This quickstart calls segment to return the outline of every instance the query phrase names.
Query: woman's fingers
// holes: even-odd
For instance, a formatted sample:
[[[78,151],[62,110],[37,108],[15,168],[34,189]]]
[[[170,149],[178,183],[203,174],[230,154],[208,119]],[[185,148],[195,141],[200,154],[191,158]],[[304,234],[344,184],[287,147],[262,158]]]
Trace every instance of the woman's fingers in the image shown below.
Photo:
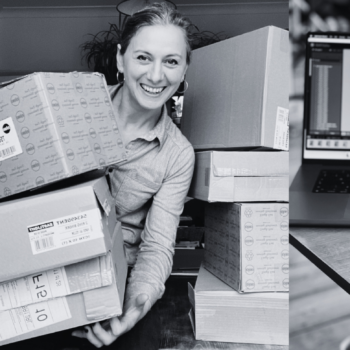
[[[95,346],[99,348],[103,346],[104,345],[109,345],[114,341],[116,340],[116,337],[112,334],[111,329],[108,325],[109,330],[104,329],[100,323],[96,323],[92,328],[90,326],[86,326],[84,330],[76,330],[72,332],[72,335],[80,338],[84,338],[86,339]],[[107,328],[107,325],[104,326]],[[109,319],[107,322],[109,323]]]
[[[101,340],[98,339],[92,330],[89,326],[85,326],[87,327],[83,327],[87,330],[86,337],[86,339],[90,341],[90,343],[91,343],[98,348],[102,347],[104,345]],[[95,325],[94,328],[96,325],[95,323]]]
[[[113,318],[110,323],[112,332],[116,337],[118,337],[133,328],[136,323],[149,311],[150,307],[147,303],[147,301],[149,305],[149,298],[147,294],[142,293],[135,298],[129,300],[124,307],[125,308],[124,312],[122,316]]]
[[[138,295],[136,299],[136,303],[137,307],[142,307],[143,309],[144,304],[148,301],[149,297],[147,294],[143,293],[139,295]]]
[[[76,330],[72,332],[72,336],[74,336],[80,338],[86,338],[86,336],[87,332],[83,330]]]
[[[109,345],[116,340],[117,337],[113,335],[111,331],[107,331],[99,324],[101,323],[96,323],[93,327],[93,332],[96,338],[105,345]]]
[[[104,345],[109,345],[113,342],[120,336],[130,330],[149,310],[151,307],[148,294],[143,293],[134,298],[131,299],[126,303],[124,312],[121,317],[115,317],[103,323],[103,325],[96,323],[93,327],[87,326],[85,328],[86,332],[82,330],[76,330],[71,334],[74,336],[86,339],[95,346],[99,348]]]

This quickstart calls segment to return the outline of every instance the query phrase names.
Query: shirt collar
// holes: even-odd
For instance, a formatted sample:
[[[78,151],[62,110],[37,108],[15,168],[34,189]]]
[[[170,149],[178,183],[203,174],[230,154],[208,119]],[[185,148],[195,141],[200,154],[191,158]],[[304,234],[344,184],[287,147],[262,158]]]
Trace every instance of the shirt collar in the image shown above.
[[[162,108],[161,115],[156,124],[154,128],[147,133],[144,137],[144,139],[148,141],[153,141],[157,137],[160,143],[160,146],[162,146],[165,140],[166,136],[166,130],[169,126],[168,123],[169,123],[166,105],[165,103]],[[121,86],[120,84],[113,86],[109,86],[109,91],[111,96],[114,97]]]
[[[158,137],[159,143],[160,141],[160,146],[162,146],[165,140],[168,119],[167,109],[165,103],[162,108],[161,116],[160,117],[154,128],[147,133],[144,138],[148,141],[151,141]]]

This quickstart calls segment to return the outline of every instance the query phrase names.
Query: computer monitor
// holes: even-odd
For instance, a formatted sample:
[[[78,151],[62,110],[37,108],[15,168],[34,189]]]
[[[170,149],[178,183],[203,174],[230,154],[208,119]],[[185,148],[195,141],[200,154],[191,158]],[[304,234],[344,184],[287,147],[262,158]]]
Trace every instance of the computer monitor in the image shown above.
[[[303,159],[350,159],[350,33],[346,34],[342,33],[309,33],[307,38],[305,84],[304,136]]]

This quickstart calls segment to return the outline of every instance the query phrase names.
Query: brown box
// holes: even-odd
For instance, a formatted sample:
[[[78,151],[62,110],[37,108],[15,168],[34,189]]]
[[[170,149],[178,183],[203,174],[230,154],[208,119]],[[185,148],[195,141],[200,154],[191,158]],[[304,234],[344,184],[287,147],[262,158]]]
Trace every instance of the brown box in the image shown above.
[[[0,203],[0,219],[1,225],[0,236],[1,240],[0,251],[0,282],[33,274],[40,271],[52,269],[89,259],[106,254],[111,248],[111,235],[116,223],[116,216],[114,208],[114,203],[105,176],[101,176],[101,171],[83,175],[80,184],[34,195],[23,198]]]
[[[288,31],[275,27],[269,26],[210,45],[193,51],[192,62],[186,75],[189,86],[185,94],[181,130],[192,144],[195,150],[266,147],[283,150],[288,150],[288,119],[289,97],[289,38]]]
[[[30,305],[23,307],[0,312],[0,346],[30,338],[81,326],[89,323],[93,323],[105,319],[120,315],[122,311],[127,271],[127,266],[124,253],[122,231],[120,223],[118,223],[114,230],[112,249],[113,271],[112,276],[113,280],[111,285],[86,291],[84,292],[54,299]]]
[[[120,162],[126,158],[124,146],[118,128],[104,76],[98,73],[74,73],[34,73],[19,79],[5,86],[0,87],[0,198],[24,191],[71,176],[111,164]]]
[[[289,291],[289,258],[288,233],[289,209],[287,203],[216,203],[206,205],[205,220],[205,240],[204,267],[240,293],[276,291]]]

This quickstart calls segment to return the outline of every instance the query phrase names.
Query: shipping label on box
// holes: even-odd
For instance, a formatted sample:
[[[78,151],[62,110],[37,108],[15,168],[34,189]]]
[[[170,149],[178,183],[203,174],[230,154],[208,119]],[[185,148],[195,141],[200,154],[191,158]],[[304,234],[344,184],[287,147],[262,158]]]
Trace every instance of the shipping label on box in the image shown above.
[[[116,118],[104,78],[100,73],[35,73],[22,78],[0,89],[0,198],[17,193],[87,171],[125,160],[126,155],[122,139],[117,124]]]
[[[0,284],[0,312],[6,310],[15,308],[76,293],[112,284],[112,274],[113,268],[110,253],[107,255],[70,265],[36,273],[29,276],[8,281]]]
[[[38,303],[6,311],[0,312],[0,341],[6,340],[14,337],[34,331],[71,318],[71,314],[65,297]]]
[[[60,248],[69,245],[73,245],[81,243],[83,241],[87,241],[103,237],[103,233],[101,230],[100,219],[101,221],[101,214],[99,208],[76,213],[72,213],[72,215],[56,218],[37,224],[33,224],[27,227],[33,255],[38,254],[51,250]]]
[[[274,291],[289,291],[289,280],[288,213],[288,203],[240,203],[228,204],[218,203],[207,205],[205,222],[206,230],[206,241],[205,266],[215,274],[220,271],[219,277],[238,291],[243,292]],[[229,238],[222,234],[216,232],[228,233]]]
[[[0,266],[6,266],[6,269],[0,269],[0,282],[11,280],[16,278],[28,276],[41,271],[48,270],[72,264],[107,254],[112,242],[112,235],[116,222],[116,212],[112,210],[114,203],[108,187],[107,181],[103,171],[96,171],[83,175],[73,183],[73,179],[56,184],[55,190],[39,193],[32,193],[25,197],[0,203],[0,220],[2,227],[0,234],[2,243],[0,247]]]

